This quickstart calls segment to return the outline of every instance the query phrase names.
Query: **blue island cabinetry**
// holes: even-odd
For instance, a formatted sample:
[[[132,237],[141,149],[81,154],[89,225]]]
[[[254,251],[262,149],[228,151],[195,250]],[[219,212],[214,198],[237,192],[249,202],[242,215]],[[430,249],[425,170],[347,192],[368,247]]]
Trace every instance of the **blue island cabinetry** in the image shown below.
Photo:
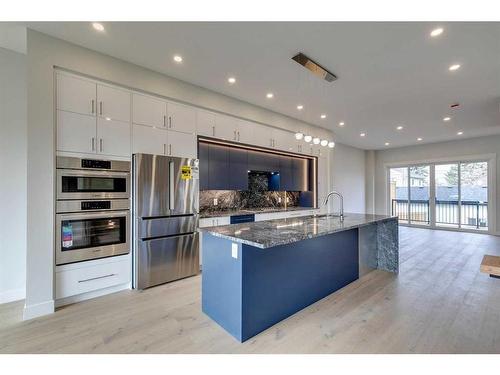
[[[366,221],[365,214],[361,220],[355,220],[339,229],[337,225],[339,218],[323,217],[310,217],[239,224],[223,227],[203,229],[202,310],[239,341],[243,342],[275,324],[358,279],[362,275],[376,268],[398,273],[397,221],[392,218],[378,222]],[[379,244],[378,238],[386,239],[387,243]]]

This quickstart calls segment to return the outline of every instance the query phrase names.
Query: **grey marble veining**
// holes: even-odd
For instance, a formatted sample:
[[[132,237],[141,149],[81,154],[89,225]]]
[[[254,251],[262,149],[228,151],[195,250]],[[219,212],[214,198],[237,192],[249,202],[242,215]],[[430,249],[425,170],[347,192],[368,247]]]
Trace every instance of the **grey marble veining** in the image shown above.
[[[397,218],[393,216],[365,214],[346,213],[344,222],[341,222],[338,217],[322,215],[293,218],[280,219],[257,222],[237,224],[217,227],[201,228],[201,232],[206,232],[218,237],[264,249],[281,245],[288,244],[307,239],[347,230],[364,226],[374,223],[389,221],[394,222],[397,230]]]

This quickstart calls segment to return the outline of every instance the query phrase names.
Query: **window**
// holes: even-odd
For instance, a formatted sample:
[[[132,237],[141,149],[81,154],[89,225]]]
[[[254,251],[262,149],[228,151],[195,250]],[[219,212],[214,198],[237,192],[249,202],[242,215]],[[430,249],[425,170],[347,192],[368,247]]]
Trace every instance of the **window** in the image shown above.
[[[473,230],[488,230],[488,161],[478,161],[476,162],[458,162],[438,164],[415,165],[393,168],[389,170],[390,213],[397,216],[401,224],[450,228],[459,228]]]

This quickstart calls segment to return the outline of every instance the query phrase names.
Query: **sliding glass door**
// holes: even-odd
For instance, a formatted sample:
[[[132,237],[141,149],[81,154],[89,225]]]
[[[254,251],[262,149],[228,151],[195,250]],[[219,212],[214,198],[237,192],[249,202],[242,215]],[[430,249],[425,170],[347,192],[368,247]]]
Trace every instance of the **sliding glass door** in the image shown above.
[[[484,161],[475,162],[465,162],[441,163],[390,168],[389,173],[389,187],[390,209],[391,214],[398,216],[400,223],[408,225],[413,225],[474,230],[488,230],[488,162]]]

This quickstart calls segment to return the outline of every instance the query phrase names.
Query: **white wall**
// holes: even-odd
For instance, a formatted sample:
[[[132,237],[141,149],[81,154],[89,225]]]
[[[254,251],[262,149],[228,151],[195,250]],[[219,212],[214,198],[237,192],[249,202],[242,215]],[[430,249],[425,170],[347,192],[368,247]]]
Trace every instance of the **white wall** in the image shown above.
[[[375,157],[374,174],[375,206],[376,212],[382,214],[387,213],[387,198],[386,169],[385,164],[392,163],[399,163],[419,161],[430,161],[438,159],[453,158],[460,158],[468,156],[491,154],[496,154],[496,189],[493,193],[496,198],[496,233],[500,235],[500,145],[500,135],[492,136],[429,144],[401,148],[378,151],[375,152]]]
[[[333,189],[344,195],[344,212],[365,213],[365,151],[360,149],[340,144],[336,144],[331,161],[332,183]],[[333,207],[336,212],[338,209],[338,202],[337,199]]]
[[[0,208],[0,303],[8,302],[24,298],[25,294],[26,230],[26,175],[27,165],[26,148],[27,144],[26,135],[26,55],[0,48]]]
[[[54,174],[55,154],[54,83],[53,70],[57,67],[81,73],[99,79],[120,84],[129,88],[154,94],[269,125],[294,131],[301,129],[308,129],[310,125],[279,114],[152,71],[66,42],[28,29],[27,35],[28,75],[28,169],[27,270],[26,303],[24,313],[25,319],[50,313],[54,308],[53,285],[54,255]],[[326,131],[323,129],[317,129],[318,134]]]

